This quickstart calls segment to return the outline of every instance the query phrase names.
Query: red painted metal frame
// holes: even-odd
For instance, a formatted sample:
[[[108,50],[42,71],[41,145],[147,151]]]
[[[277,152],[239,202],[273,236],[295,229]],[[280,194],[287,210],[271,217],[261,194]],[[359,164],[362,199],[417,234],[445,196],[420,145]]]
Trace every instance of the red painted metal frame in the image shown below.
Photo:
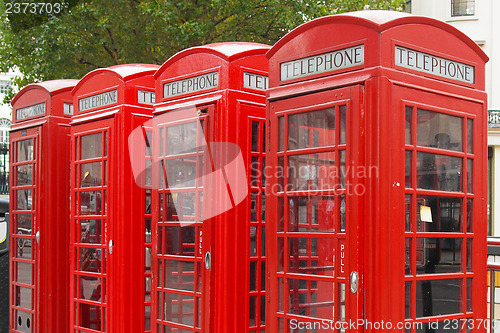
[[[131,153],[143,163],[146,171],[147,150],[146,138],[129,149],[129,136],[137,127],[145,133],[143,124],[152,118],[152,105],[139,104],[138,89],[153,92],[153,74],[159,66],[143,64],[129,64],[95,70],[87,74],[73,90],[75,114],[71,122],[71,203],[71,233],[70,248],[71,288],[70,317],[69,330],[77,332],[148,332],[150,328],[149,314],[151,305],[149,292],[150,274],[147,264],[147,249],[150,245],[148,223],[150,216],[147,205],[148,186],[140,187],[137,183],[144,185],[146,172],[139,175],[133,175],[130,157]],[[79,99],[117,89],[117,102],[81,112],[78,108]],[[90,149],[84,152],[82,137]],[[95,253],[88,261],[83,260],[88,253]],[[84,200],[89,200],[89,206],[84,205]],[[90,239],[81,237],[90,234]]]
[[[486,219],[486,95],[484,91],[484,65],[488,58],[474,42],[453,27],[436,20],[399,13],[380,11],[364,11],[320,18],[298,27],[278,42],[268,53],[270,73],[268,96],[268,113],[271,129],[271,151],[267,161],[273,169],[278,166],[278,151],[279,129],[277,121],[278,111],[293,112],[306,107],[329,102],[322,94],[330,95],[330,101],[335,101],[340,87],[361,87],[363,97],[351,115],[360,117],[359,127],[353,128],[352,137],[363,157],[357,160],[348,159],[353,167],[374,168],[377,176],[368,176],[359,182],[366,188],[350,211],[360,211],[362,251],[355,255],[348,255],[347,267],[363,267],[359,273],[362,284],[358,294],[362,303],[356,303],[355,309],[347,302],[347,311],[353,315],[352,320],[361,319],[373,324],[354,328],[346,331],[376,331],[375,323],[390,322],[395,328],[398,323],[424,323],[447,320],[461,324],[459,331],[465,332],[469,323],[486,319],[486,224],[480,222]],[[281,63],[360,44],[364,45],[364,63],[360,66],[319,73],[283,82],[279,80]],[[395,44],[475,66],[475,83],[466,83],[395,66]],[[416,142],[416,124],[417,108],[459,117],[460,151],[425,147]],[[431,195],[441,198],[458,198],[460,205],[459,229],[421,232],[417,230],[417,195]],[[417,179],[417,152],[435,154],[449,160],[456,156],[461,162],[459,190],[424,189]],[[441,238],[435,248],[442,248],[453,239],[460,241],[457,262],[446,271],[419,271],[416,252],[425,250],[417,245],[417,238],[427,242],[433,238]],[[449,286],[456,282],[460,291],[457,299],[454,292],[442,296],[458,306],[458,310],[437,310],[442,304],[436,306],[436,311],[422,310],[424,301],[416,291],[420,281],[441,281]],[[278,197],[268,196],[268,242],[270,249],[268,259],[271,275],[277,277],[279,254],[283,247],[278,242],[278,213],[285,208],[278,206]],[[277,305],[284,300],[275,281],[270,293],[271,303],[267,314],[269,330],[273,332],[288,332],[288,325],[278,319],[285,316]],[[413,112],[413,142],[405,144],[405,112],[407,105]],[[410,195],[413,206],[408,212],[413,222],[412,228],[405,232],[405,195]],[[411,169],[412,186],[406,187],[405,167]],[[412,163],[405,166],[405,150],[413,156]],[[407,259],[405,257],[405,240],[411,241]],[[472,151],[467,150],[467,137],[472,135]],[[470,328],[475,332],[484,332],[484,327],[475,326]],[[356,251],[355,243],[350,243],[347,252]],[[268,189],[278,181],[275,176],[268,184]],[[473,169],[468,178],[468,163],[473,163]],[[468,182],[473,184],[473,192],[467,191]],[[472,213],[467,208],[467,202],[472,202]],[[405,260],[410,270],[405,276]],[[438,215],[436,225],[444,223]],[[472,123],[471,132],[467,132],[467,125]],[[471,244],[475,258],[470,258]],[[467,229],[467,222],[472,223],[472,229]],[[430,174],[437,177],[437,170]],[[415,326],[408,332],[416,332]],[[405,291],[405,282],[410,288]],[[423,177],[419,170],[419,180]]]
[[[263,332],[265,328],[263,311],[265,299],[265,250],[263,238],[265,231],[262,213],[264,203],[262,195],[263,179],[254,177],[255,182],[235,185],[248,189],[249,195],[233,208],[216,216],[195,223],[197,230],[202,230],[202,236],[197,232],[195,241],[197,250],[201,243],[201,253],[197,253],[195,261],[201,268],[202,272],[197,274],[201,284],[194,294],[174,290],[159,281],[159,267],[167,259],[179,260],[183,257],[175,257],[159,245],[169,246],[168,239],[163,243],[159,240],[168,224],[174,227],[175,222],[167,222],[160,218],[160,197],[180,190],[164,188],[153,190],[153,287],[153,301],[152,316],[157,321],[153,326],[153,332],[160,332],[177,327],[186,332]],[[252,171],[250,161],[256,162],[255,171],[260,173],[264,166],[264,130],[265,100],[264,91],[246,88],[243,81],[245,71],[267,77],[267,61],[264,55],[269,46],[251,43],[220,43],[187,49],[180,52],[165,62],[155,75],[156,83],[155,128],[153,132],[156,156],[160,156],[158,139],[160,135],[159,130],[169,124],[161,123],[162,115],[171,112],[173,116],[179,109],[200,111],[200,117],[209,124],[204,134],[207,143],[232,143],[238,145],[242,153],[248,179]],[[166,318],[163,313],[169,305],[160,300],[168,292],[195,296],[201,303],[194,309],[201,309],[195,316],[200,319],[199,325],[189,322],[179,325],[181,319]],[[163,83],[170,82],[195,76],[218,71],[219,79],[217,87],[167,98],[163,98]],[[203,194],[204,210],[222,202],[222,193],[217,190]],[[208,165],[207,174],[225,152],[209,149],[207,153],[212,159]],[[206,269],[202,260],[209,251],[211,255],[211,269]],[[160,176],[160,163],[153,163],[153,175]],[[252,128],[254,128],[255,145],[252,150]],[[226,179],[222,184],[229,186]]]
[[[13,98],[13,122],[10,135],[11,159],[11,174],[10,209],[13,223],[11,231],[10,298],[11,302],[10,315],[11,332],[60,332],[66,330],[69,317],[61,313],[61,309],[68,309],[68,272],[66,268],[69,258],[67,249],[69,245],[69,127],[70,115],[63,112],[64,103],[72,104],[71,89],[77,84],[78,80],[54,80],[26,86]],[[45,102],[45,113],[21,119],[16,119],[18,109],[35,105]],[[19,156],[21,142],[32,140],[31,153],[33,158]],[[27,194],[24,205],[19,201],[21,192]],[[30,154],[30,148],[24,146],[26,153]],[[40,241],[35,240],[38,232]]]

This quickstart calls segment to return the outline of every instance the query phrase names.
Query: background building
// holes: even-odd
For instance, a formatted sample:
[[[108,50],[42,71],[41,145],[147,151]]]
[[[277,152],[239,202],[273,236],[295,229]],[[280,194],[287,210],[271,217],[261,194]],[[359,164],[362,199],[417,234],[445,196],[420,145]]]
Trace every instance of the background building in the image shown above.
[[[0,195],[8,195],[9,166],[9,133],[11,122],[11,113],[12,107],[8,104],[3,104],[2,102],[6,93],[12,88],[11,79],[15,76],[20,74],[14,71],[10,71],[6,73],[0,73]]]
[[[488,235],[500,236],[500,33],[500,21],[497,16],[500,12],[500,1],[494,0],[407,0],[406,11],[413,14],[431,17],[444,21],[460,30],[481,46],[490,59],[486,66],[486,90],[488,94],[488,194]]]

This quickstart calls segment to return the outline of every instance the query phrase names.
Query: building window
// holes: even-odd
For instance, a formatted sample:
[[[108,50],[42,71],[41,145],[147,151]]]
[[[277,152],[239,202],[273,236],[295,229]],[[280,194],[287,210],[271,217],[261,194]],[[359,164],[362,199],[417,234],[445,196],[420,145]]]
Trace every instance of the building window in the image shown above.
[[[452,15],[453,17],[460,16],[470,16],[475,15],[475,0],[451,0],[452,8]]]
[[[11,81],[5,80],[0,80],[0,93],[4,94],[8,92],[11,88]]]
[[[11,122],[9,119],[4,118],[0,118],[0,194],[8,194],[9,170],[9,133]]]
[[[404,6],[404,11],[408,13],[411,13],[412,11],[411,4],[411,0],[406,0],[406,2]]]

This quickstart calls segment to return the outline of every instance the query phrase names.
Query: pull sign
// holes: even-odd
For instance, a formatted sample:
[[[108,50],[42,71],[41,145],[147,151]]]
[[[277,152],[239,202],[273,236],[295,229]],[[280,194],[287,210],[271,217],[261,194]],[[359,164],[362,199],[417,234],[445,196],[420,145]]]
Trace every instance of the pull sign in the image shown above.
[[[210,269],[211,265],[211,256],[210,252],[207,252],[205,256],[205,267],[207,270]]]
[[[358,290],[359,279],[358,274],[357,272],[353,271],[350,275],[350,289],[353,294],[356,294]]]
[[[37,231],[35,237],[36,237],[36,241],[38,245],[40,242],[40,231]]]

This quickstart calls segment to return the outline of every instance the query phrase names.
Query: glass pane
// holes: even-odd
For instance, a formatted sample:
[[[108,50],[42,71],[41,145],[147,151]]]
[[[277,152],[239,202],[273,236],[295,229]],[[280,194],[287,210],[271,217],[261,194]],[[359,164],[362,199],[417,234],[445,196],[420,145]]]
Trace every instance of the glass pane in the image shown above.
[[[346,151],[344,150],[340,150],[339,152],[340,160],[340,164],[339,168],[340,174],[340,186],[341,188],[345,188],[346,186]]]
[[[410,275],[411,273],[411,249],[412,239],[410,238],[405,238],[405,275]]]
[[[417,145],[427,147],[433,147],[443,149],[458,151],[462,151],[462,118],[445,114],[419,109],[417,111]]]
[[[90,219],[92,220],[80,220],[80,243],[84,243],[101,244],[101,220]]]
[[[412,143],[412,130],[411,132],[412,124],[412,114],[413,108],[410,106],[406,106],[405,111],[405,144],[411,145]]]
[[[196,171],[197,164],[196,162],[198,157],[194,156],[189,158],[166,160],[166,167],[167,183],[169,188],[196,187],[196,180],[197,176]]]
[[[472,232],[473,230],[473,199],[467,199],[467,232]]]
[[[468,312],[472,312],[472,296],[473,292],[472,287],[472,278],[468,278],[466,281],[467,294],[467,298],[466,311]]]
[[[16,185],[19,186],[31,185],[33,184],[32,179],[33,181],[33,164],[27,164],[29,165],[25,165],[17,166],[17,181]]]
[[[17,269],[17,282],[28,285],[32,285],[32,267],[31,263],[18,262],[16,263]]]
[[[333,196],[312,196],[308,197],[304,196],[298,197],[290,197],[289,202],[289,207],[290,211],[289,216],[289,232],[334,232],[335,228],[335,201]]]
[[[255,121],[252,121],[252,133],[251,131],[252,139],[252,151],[257,152],[259,151],[258,147],[259,137],[259,122]]]
[[[79,270],[88,272],[99,273],[101,272],[101,249],[89,248],[80,248]]]
[[[459,198],[428,196],[417,196],[417,203],[416,211],[417,221],[417,232],[462,232],[461,227],[461,199]]]
[[[337,287],[338,293],[339,307],[338,320],[341,321],[345,321],[346,317],[346,306],[345,302],[346,300],[346,296],[345,283],[339,283],[337,284],[338,288]]]
[[[165,221],[180,221],[192,223],[195,223],[196,219],[196,192],[183,192],[179,193],[170,193],[166,194],[165,199],[166,210],[165,215]]]
[[[461,313],[460,304],[461,306],[461,291],[462,279],[444,279],[442,280],[430,280],[416,281],[416,311],[417,317],[425,317]]]
[[[16,305],[25,309],[32,309],[32,290],[27,288],[19,287],[15,287],[16,293]]]
[[[80,294],[81,292],[80,298],[82,299],[100,302],[101,300],[101,278],[84,276],[80,276]]]
[[[32,225],[31,224],[31,214],[16,214],[16,221],[17,225],[15,234],[27,235],[31,234]]]
[[[411,203],[412,198],[411,195],[406,195],[405,198],[405,231],[407,232],[411,232],[412,230],[412,214],[413,210],[411,209],[412,201]]]
[[[335,142],[335,108],[329,108],[323,110],[311,112],[289,115],[288,118],[288,150],[298,149],[312,147],[317,147],[333,145]]]
[[[164,234],[165,238],[165,247],[163,251],[164,254],[174,255],[189,256],[195,256],[195,226],[187,226],[183,227],[177,226],[168,226],[164,228],[165,232]]]
[[[21,190],[17,190],[17,210],[31,210],[32,208],[32,190],[30,189],[23,189]]]
[[[469,153],[473,153],[473,120],[471,119],[467,119],[467,152]]]
[[[339,108],[339,117],[340,115],[339,124],[340,139],[339,142],[341,144],[346,144],[346,115],[346,105],[341,105]]]
[[[416,258],[417,274],[451,273],[456,273],[461,272],[461,248],[462,240],[455,238],[417,238],[416,245]]]
[[[289,279],[289,309],[288,313],[292,314],[331,320],[334,316],[334,283],[327,281],[301,280],[297,279]]]
[[[103,146],[102,141],[102,133],[100,132],[95,134],[85,135],[81,137],[81,160],[99,157],[103,157],[102,150]]]
[[[164,287],[178,290],[191,291],[195,292],[195,283],[194,279],[195,275],[195,263],[190,261],[165,260],[164,265],[165,272],[164,272],[163,276],[165,280],[164,283]]]
[[[102,186],[102,162],[94,162],[92,163],[84,163],[80,165],[80,186],[83,187]]]
[[[166,151],[166,155],[170,155],[190,153],[197,151],[197,122],[191,122],[183,124],[166,127],[166,143],[167,147]]]
[[[19,162],[30,161],[34,159],[34,150],[33,139],[28,139],[26,140],[18,141],[17,144],[17,162]]]
[[[411,188],[412,186],[412,174],[411,172],[413,164],[412,163],[412,151],[406,151],[405,154],[405,187],[407,188]]]
[[[95,330],[100,331],[101,329],[101,307],[96,306],[82,303],[78,303],[79,311],[79,317],[78,315],[79,322],[79,326],[86,328]]]
[[[148,130],[146,130],[145,133],[145,156],[149,157],[152,156],[152,131]]]
[[[473,160],[471,159],[467,159],[467,192],[469,193],[473,193]]]
[[[320,190],[333,189],[335,186],[335,181],[339,169],[335,167],[335,152],[327,152],[329,153],[324,153],[297,155],[288,157],[288,169],[287,167],[288,176],[289,190]]]
[[[467,255],[466,266],[467,272],[472,272],[473,256],[473,251],[472,253],[473,247],[473,240],[471,239],[467,239],[467,247],[466,252],[467,250]]]
[[[307,274],[327,276],[334,276],[334,269],[335,259],[333,251],[335,242],[334,239],[326,238],[308,238],[300,237],[298,238],[289,238],[289,272]]]
[[[16,253],[16,258],[29,259],[34,259],[32,256],[33,253],[31,243],[32,245],[32,243],[31,239],[23,238],[14,238],[13,241],[15,242],[17,250]]]
[[[284,144],[285,138],[284,140],[285,134],[285,120],[283,116],[278,118],[278,124],[279,146],[278,151],[284,151]]]
[[[194,297],[188,296],[179,295],[170,293],[164,293],[164,305],[163,307],[165,320],[168,321],[186,325],[190,326],[194,326],[194,316],[193,312],[194,306]]]
[[[411,307],[412,303],[411,286],[411,282],[405,282],[405,319],[411,319]]]
[[[460,191],[461,189],[462,158],[442,155],[418,152],[417,155],[417,187],[424,189],[446,191]]]
[[[101,191],[84,191],[80,193],[80,215],[97,215],[101,214]]]
[[[258,179],[261,172],[260,173],[259,162],[259,157],[257,156],[252,156],[251,159],[251,176],[250,185],[251,187],[255,187],[259,186]]]
[[[345,232],[346,230],[346,202],[345,195],[341,195],[340,197],[339,214],[339,232]]]

